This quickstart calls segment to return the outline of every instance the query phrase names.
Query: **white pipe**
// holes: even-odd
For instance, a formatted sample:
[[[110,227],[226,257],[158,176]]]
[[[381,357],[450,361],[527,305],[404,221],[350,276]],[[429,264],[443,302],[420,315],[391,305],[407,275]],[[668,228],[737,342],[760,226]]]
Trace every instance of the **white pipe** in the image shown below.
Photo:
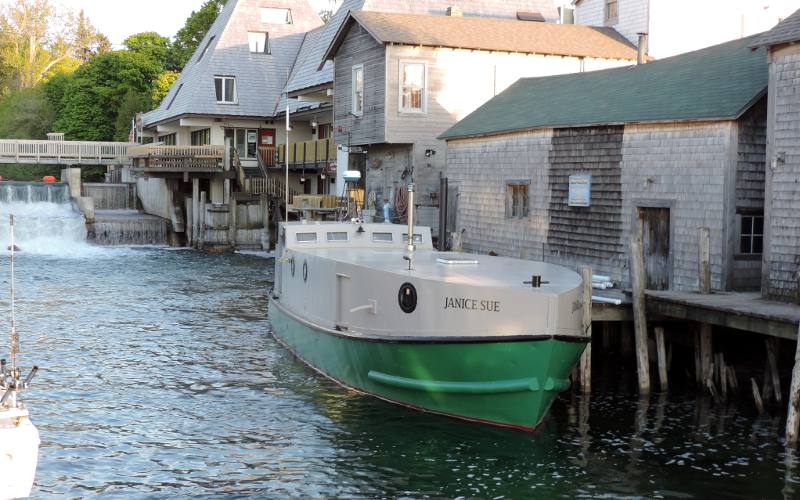
[[[414,237],[414,195],[415,187],[413,183],[408,185],[408,205],[407,209],[408,231],[408,244],[407,248],[409,252],[414,252],[415,249],[413,235]]]
[[[620,299],[615,299],[607,297],[597,296],[592,296],[592,300],[593,302],[609,304],[618,305],[622,305],[622,300]]]

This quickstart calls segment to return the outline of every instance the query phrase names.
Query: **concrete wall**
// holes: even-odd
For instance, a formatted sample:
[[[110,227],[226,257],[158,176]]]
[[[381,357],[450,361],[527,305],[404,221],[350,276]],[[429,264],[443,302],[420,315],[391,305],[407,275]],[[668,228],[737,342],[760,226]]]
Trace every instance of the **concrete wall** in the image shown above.
[[[82,186],[84,195],[94,200],[94,206],[96,210],[121,209],[135,209],[135,201],[131,196],[133,188],[131,184],[93,183],[86,183]]]
[[[769,166],[766,170],[765,249],[763,258],[762,291],[768,297],[786,300],[797,300],[800,295],[800,286],[798,278],[800,271],[800,76],[800,45],[772,48],[770,52],[770,72],[768,120],[768,137],[767,160]]]

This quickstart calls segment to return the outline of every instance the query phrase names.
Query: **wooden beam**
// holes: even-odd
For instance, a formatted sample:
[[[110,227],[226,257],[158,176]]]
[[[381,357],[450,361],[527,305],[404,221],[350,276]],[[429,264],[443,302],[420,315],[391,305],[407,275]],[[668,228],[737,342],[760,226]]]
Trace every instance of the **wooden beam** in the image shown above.
[[[646,282],[641,224],[637,224],[637,229],[631,234],[631,258],[632,264],[631,268],[633,289],[633,302],[634,322],[636,345],[637,367],[640,394],[650,394],[649,358],[648,349],[648,330],[645,306],[645,286]]]
[[[668,391],[668,376],[666,352],[665,346],[664,331],[664,327],[655,327],[655,333],[657,354],[660,386],[662,391]]]
[[[591,342],[592,332],[592,268],[587,266],[580,269],[583,282],[583,314],[582,321],[583,333],[590,339],[580,359],[580,379],[581,389],[583,393],[587,394],[591,392],[591,364],[592,346]]]
[[[796,341],[796,347],[795,360],[792,373],[792,377],[789,398],[789,403],[786,427],[786,440],[788,445],[796,446],[798,435],[798,427],[800,424],[800,326],[798,326]]]
[[[698,247],[699,251],[698,269],[699,275],[699,290],[701,294],[707,294],[711,293],[710,253],[710,228],[702,227],[698,229],[699,243]]]

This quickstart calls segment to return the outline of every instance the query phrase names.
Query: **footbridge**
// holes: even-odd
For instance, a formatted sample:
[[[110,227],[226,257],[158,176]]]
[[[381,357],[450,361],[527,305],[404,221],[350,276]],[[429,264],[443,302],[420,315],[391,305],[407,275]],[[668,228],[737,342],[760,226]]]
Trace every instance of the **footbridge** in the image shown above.
[[[0,164],[32,164],[78,166],[99,165],[121,165],[129,163],[128,149],[137,144],[122,142],[97,142],[53,140],[0,140]]]

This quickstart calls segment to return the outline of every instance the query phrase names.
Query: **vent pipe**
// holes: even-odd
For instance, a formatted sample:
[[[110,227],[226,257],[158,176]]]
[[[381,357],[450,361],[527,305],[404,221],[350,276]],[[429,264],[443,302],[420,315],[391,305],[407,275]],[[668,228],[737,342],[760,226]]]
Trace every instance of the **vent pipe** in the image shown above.
[[[638,37],[638,43],[637,64],[640,65],[645,64],[648,51],[648,33],[637,33]]]

